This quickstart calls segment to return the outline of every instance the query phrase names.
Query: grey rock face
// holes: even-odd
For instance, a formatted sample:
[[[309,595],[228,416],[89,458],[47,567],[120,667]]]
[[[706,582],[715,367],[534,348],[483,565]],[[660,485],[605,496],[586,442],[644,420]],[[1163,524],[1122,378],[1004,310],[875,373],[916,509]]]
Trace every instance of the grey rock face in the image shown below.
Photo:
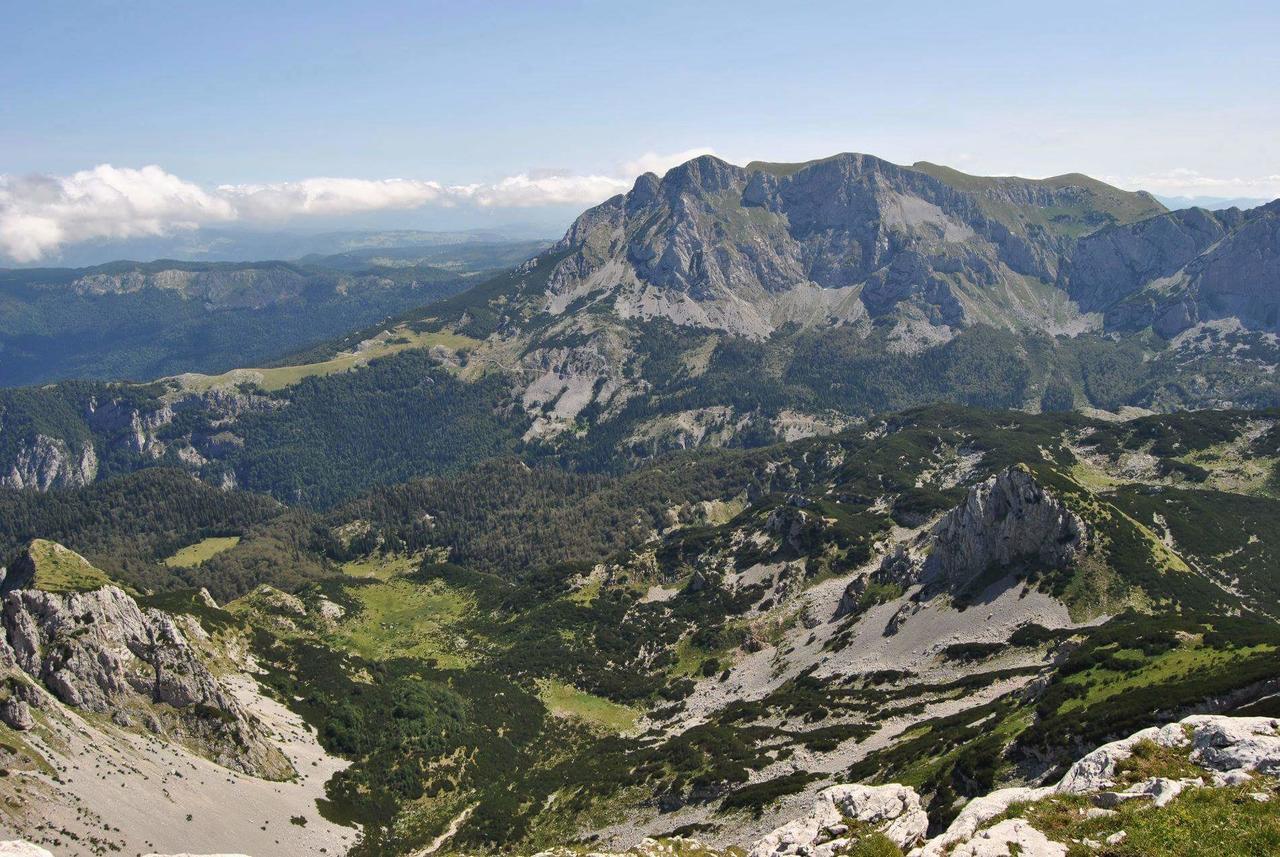
[[[991,569],[1011,569],[1024,563],[1053,568],[1065,566],[1083,550],[1087,536],[1084,523],[1061,502],[1042,488],[1024,466],[1014,466],[969,489],[963,502],[909,545],[899,545],[869,577],[852,580],[842,599],[836,616],[852,613],[870,582],[895,584],[903,589],[922,584],[923,598],[941,592],[962,593]]]
[[[1102,310],[1157,278],[1171,276],[1226,235],[1226,225],[1215,213],[1199,209],[1187,209],[1167,213],[1135,224],[1105,229],[1079,240],[1063,278],[1070,294],[1086,311]]]
[[[554,250],[566,254],[548,282],[554,312],[571,301],[553,297],[622,290],[627,311],[763,337],[784,321],[826,315],[849,322],[859,316],[846,305],[836,310],[804,290],[862,289],[856,300],[873,317],[895,314],[904,304],[936,326],[967,324],[973,304],[984,305],[999,287],[1019,285],[1023,276],[1052,283],[1078,229],[1098,228],[1121,214],[1157,213],[1163,209],[1154,200],[1108,188],[1081,176],[1055,180],[979,179],[927,166],[903,167],[867,155],[844,154],[803,165],[753,165],[744,169],[706,155],[675,168],[662,177],[643,175],[631,191],[584,213]],[[1097,221],[1058,226],[1064,210],[1076,210]]]
[[[1083,544],[1084,524],[1059,501],[1042,488],[1026,468],[1012,467],[971,489],[962,504],[942,519],[930,532],[932,549],[920,570],[919,581],[925,584],[944,584],[952,588],[964,585],[993,566],[1004,567],[1028,560],[1050,567],[1061,566],[1077,554]]]
[[[114,456],[121,454],[137,468],[160,461],[199,474],[207,464],[244,445],[244,440],[233,432],[235,421],[244,414],[283,408],[284,402],[267,395],[220,388],[174,396],[172,400],[141,407],[129,398],[89,398],[76,407],[83,420],[83,433],[58,437],[38,433],[0,463],[0,488],[29,489],[41,491],[86,486],[95,480],[99,470],[99,455]],[[162,430],[180,414],[194,410],[207,415],[214,429],[162,440]],[[234,473],[227,477],[234,486]]]
[[[12,697],[0,703],[0,720],[12,728],[19,731],[27,731],[34,727],[35,721],[28,703],[22,700]]]
[[[45,683],[62,702],[92,711],[106,712],[133,692],[183,708],[197,703],[230,711],[235,705],[209,673],[168,616],[152,609],[144,612],[130,596],[113,586],[91,592],[58,594],[34,590],[18,590],[8,593],[0,610],[0,619],[18,665],[31,676]]]
[[[136,710],[142,721],[154,724],[156,729],[196,741],[220,763],[250,773],[269,776],[284,775],[288,766],[249,715],[211,673],[171,616],[155,609],[141,609],[129,595],[112,585],[84,593],[52,593],[31,589],[8,591],[0,605],[0,624],[4,632],[4,656],[63,703],[87,711],[105,714]]]
[[[46,491],[52,488],[80,487],[88,484],[96,478],[98,467],[98,459],[92,443],[86,440],[76,450],[63,439],[39,434],[30,442],[23,445],[9,465],[7,473],[0,473],[0,487]]]
[[[172,422],[175,414],[170,405],[165,405],[147,414],[121,401],[115,400],[100,403],[91,400],[88,405],[87,422],[94,431],[115,437],[133,453],[148,455],[153,458],[160,458],[164,453],[166,445],[155,436],[158,430]]]
[[[1280,333],[1280,200],[1250,211],[1209,212],[1196,209],[1169,213],[1143,222],[1109,228],[1081,240],[1062,279],[1069,293],[1084,309],[1104,311],[1106,328],[1133,332],[1149,326],[1166,339],[1203,322],[1228,318],[1238,319],[1246,329]]]

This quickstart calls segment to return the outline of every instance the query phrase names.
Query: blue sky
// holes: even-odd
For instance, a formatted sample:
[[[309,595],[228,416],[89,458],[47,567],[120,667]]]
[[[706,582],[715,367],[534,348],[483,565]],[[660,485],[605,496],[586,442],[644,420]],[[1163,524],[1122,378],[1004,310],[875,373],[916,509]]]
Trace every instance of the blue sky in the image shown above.
[[[180,183],[162,192],[189,197],[195,189],[238,188],[230,210],[200,199],[186,226],[235,221],[334,222],[371,215],[438,225],[482,207],[518,219],[544,209],[572,211],[644,166],[664,167],[675,154],[710,150],[730,160],[803,160],[850,149],[906,163],[925,158],[972,172],[1042,176],[1077,170],[1155,192],[1232,196],[1280,196],[1280,3],[1264,3],[715,3],[350,3],[0,2],[0,208],[11,213],[35,187],[77,193],[58,182],[104,164],[123,171],[151,165]],[[290,184],[320,177],[411,181],[482,189],[464,193],[397,184],[388,204],[384,185],[349,212],[339,204],[310,208],[297,201],[363,190]],[[157,177],[115,172],[85,178],[125,194],[153,191]],[[48,253],[103,226],[82,222],[27,244]],[[267,185],[275,195],[246,206],[247,190]],[[41,211],[27,206],[22,228],[43,228]],[[184,198],[154,214],[172,219],[193,201]]]

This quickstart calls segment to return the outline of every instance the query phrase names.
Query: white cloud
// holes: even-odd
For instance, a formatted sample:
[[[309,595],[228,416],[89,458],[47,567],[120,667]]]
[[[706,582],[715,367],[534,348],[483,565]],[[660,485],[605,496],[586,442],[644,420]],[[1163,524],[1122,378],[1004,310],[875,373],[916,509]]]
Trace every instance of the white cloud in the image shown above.
[[[307,216],[341,216],[381,210],[407,210],[429,205],[450,206],[463,203],[487,207],[531,207],[547,205],[592,205],[629,188],[631,181],[609,176],[539,175],[519,174],[493,183],[446,186],[434,181],[407,179],[370,180],[326,177],[264,184],[222,185],[209,192],[156,166],[133,169],[103,165],[68,176],[0,177],[0,253],[20,263],[39,261],[64,245],[94,239],[119,239],[159,235],[233,221],[276,223]]]
[[[0,176],[0,253],[22,263],[40,260],[67,244],[96,239],[117,239],[161,235],[231,221],[276,223],[307,216],[341,216],[383,210],[407,210],[429,205],[448,206],[467,204],[490,208],[559,205],[591,206],[630,188],[637,174],[652,171],[662,173],[671,167],[712,150],[700,148],[669,154],[647,153],[621,166],[617,175],[576,175],[557,170],[523,173],[485,184],[445,185],[437,181],[399,178],[374,180],[328,177],[259,184],[229,184],[206,190],[154,166],[133,169],[102,165],[67,176]]]
[[[1280,175],[1271,175],[1251,178],[1207,176],[1194,169],[1184,168],[1175,168],[1168,171],[1135,176],[1119,177],[1112,176],[1102,178],[1107,182],[1127,189],[1144,190],[1166,196],[1202,196],[1276,198],[1280,197]]]
[[[597,175],[584,176],[566,175],[554,175],[533,177],[527,174],[519,174],[492,184],[450,188],[451,192],[485,207],[525,207],[572,204],[591,205],[629,189],[632,182],[624,179]]]
[[[320,177],[293,182],[243,185],[224,185],[217,188],[215,193],[234,207],[238,218],[259,221],[278,221],[306,215],[336,216],[381,210],[407,210],[446,200],[450,193],[440,184],[433,181],[399,179],[372,180]]]
[[[707,147],[698,147],[674,153],[664,154],[648,152],[633,160],[620,165],[620,175],[633,178],[648,172],[652,172],[660,176],[664,175],[670,169],[694,158],[704,155],[716,155],[715,151]]]
[[[196,228],[204,224],[235,220],[236,214],[233,204],[155,166],[133,169],[102,165],[63,177],[38,176],[22,177],[0,176],[0,251],[20,262],[36,261],[64,244],[98,238],[128,238]]]

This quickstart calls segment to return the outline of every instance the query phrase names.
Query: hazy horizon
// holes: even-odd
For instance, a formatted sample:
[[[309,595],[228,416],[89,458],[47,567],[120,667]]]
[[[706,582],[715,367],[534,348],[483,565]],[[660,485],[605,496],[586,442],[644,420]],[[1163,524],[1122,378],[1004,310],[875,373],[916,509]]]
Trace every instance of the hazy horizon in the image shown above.
[[[449,3],[383,5],[376,12],[313,4],[221,4],[218,9],[142,2],[36,6],[6,2],[7,27],[0,44],[0,264],[50,264],[84,255],[70,248],[229,227],[260,231],[358,229],[494,229],[517,223],[554,235],[580,210],[628,188],[636,175],[709,152],[741,165],[753,159],[803,161],[844,151],[866,152],[904,165],[923,159],[977,174],[1039,177],[1076,172],[1171,199],[1262,200],[1280,196],[1280,106],[1267,81],[1279,78],[1280,11],[1268,3],[1215,4],[1211,12],[1156,3],[1086,4],[1045,12],[988,1],[959,9],[928,3],[907,10],[822,2],[789,7],[785,16],[765,4],[652,4],[625,12],[601,2],[495,3],[480,11]]]

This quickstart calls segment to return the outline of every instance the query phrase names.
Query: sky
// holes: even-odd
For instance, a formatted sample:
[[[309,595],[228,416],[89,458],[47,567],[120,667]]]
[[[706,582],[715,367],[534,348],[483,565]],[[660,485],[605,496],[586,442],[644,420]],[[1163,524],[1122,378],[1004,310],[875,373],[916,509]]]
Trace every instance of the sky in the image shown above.
[[[973,173],[1041,177],[1074,171],[1167,196],[1280,198],[1280,2],[869,3],[847,2],[469,2],[79,2],[0,0],[0,261],[52,261],[74,243],[216,228],[470,228],[484,224],[537,223],[561,230],[575,212],[628,188],[635,176],[708,151],[735,163],[804,160],[845,151],[868,152],[898,163],[930,160]]]

